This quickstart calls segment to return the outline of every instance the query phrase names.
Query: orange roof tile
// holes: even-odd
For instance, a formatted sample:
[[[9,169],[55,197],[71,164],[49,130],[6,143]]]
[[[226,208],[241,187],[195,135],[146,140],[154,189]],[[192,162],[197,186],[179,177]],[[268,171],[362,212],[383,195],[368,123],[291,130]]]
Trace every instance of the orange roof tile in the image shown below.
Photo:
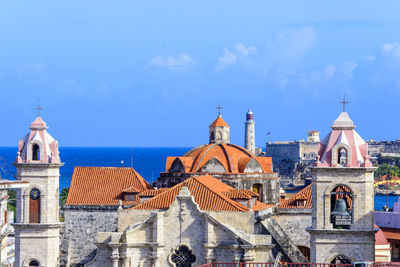
[[[161,188],[157,189],[150,189],[142,192],[137,195],[140,197],[152,197],[157,195],[169,189],[167,188]]]
[[[221,115],[220,114],[217,118],[209,127],[229,127],[229,126],[223,119]]]
[[[378,232],[375,233],[375,245],[385,245],[389,244],[389,243],[386,237],[384,232],[375,224],[374,223],[374,227],[379,229]]]
[[[125,189],[134,188],[140,192],[147,190],[152,188],[150,184],[132,168],[108,167],[75,167],[66,203],[66,205],[118,205],[119,200],[122,199],[122,193]]]
[[[238,190],[233,190],[229,192],[223,192],[224,195],[232,199],[249,199],[252,197],[248,195],[243,193]]]
[[[185,172],[190,172],[190,170],[192,166],[193,162],[193,158],[191,157],[167,157],[166,166],[166,171],[167,173],[170,169],[173,163],[176,159],[180,160],[183,166],[184,166]]]
[[[384,228],[382,227],[381,229],[385,235],[386,238],[389,239],[396,240],[400,240],[400,229],[390,228]]]
[[[132,186],[128,188],[127,188],[122,191],[122,192],[126,193],[124,192],[128,193],[131,192],[136,193],[140,192],[136,187]]]
[[[199,206],[201,210],[224,211],[230,211],[245,212],[250,210],[244,206],[224,195],[224,192],[229,192],[235,189],[225,184],[212,176],[206,175],[204,176],[199,176],[190,178],[161,193],[150,199],[132,208],[133,209],[168,209],[178,194],[182,187],[187,187],[194,198],[195,201]]]
[[[311,209],[312,207],[312,189],[311,185],[309,185],[294,195],[290,198],[282,201],[281,202],[277,207],[279,209],[288,209],[286,208],[293,209]],[[297,205],[297,200],[305,200],[305,205],[300,205],[302,206]]]
[[[240,192],[248,195],[252,197],[257,197],[260,195],[251,190],[241,189],[242,190],[238,190],[236,191],[240,191]]]
[[[186,171],[193,173],[200,172],[205,164],[213,158],[219,161],[227,173],[243,173],[247,165],[251,159],[255,159],[260,165],[264,173],[272,173],[272,158],[268,157],[256,157],[242,147],[232,144],[219,143],[221,144],[209,144],[200,146],[193,149],[186,153],[183,157],[179,157],[180,159],[185,158],[185,159],[192,158],[193,162],[188,160],[184,163]],[[168,171],[176,157],[167,158],[166,170]],[[191,169],[187,168],[186,164],[191,164]]]

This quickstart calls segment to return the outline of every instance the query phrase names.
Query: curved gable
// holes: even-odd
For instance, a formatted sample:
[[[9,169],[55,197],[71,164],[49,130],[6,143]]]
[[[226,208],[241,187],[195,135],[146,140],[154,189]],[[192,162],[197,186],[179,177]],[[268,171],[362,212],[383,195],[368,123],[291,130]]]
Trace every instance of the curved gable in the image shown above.
[[[201,172],[218,173],[225,173],[226,171],[224,167],[221,162],[217,159],[215,158],[211,158],[206,164],[205,163],[201,169]]]
[[[263,170],[261,166],[258,161],[254,158],[252,158],[247,164],[243,172],[246,173],[263,173]]]

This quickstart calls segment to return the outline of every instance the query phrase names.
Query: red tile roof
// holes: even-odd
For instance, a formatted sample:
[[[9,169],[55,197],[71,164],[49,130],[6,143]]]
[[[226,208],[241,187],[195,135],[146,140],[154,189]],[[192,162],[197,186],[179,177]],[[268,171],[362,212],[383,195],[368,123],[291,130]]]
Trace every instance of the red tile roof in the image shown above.
[[[389,243],[386,237],[384,232],[375,224],[374,223],[374,227],[379,229],[379,231],[375,233],[375,245],[385,245],[389,244]]]
[[[209,175],[201,176],[192,177],[184,181],[146,201],[132,208],[133,209],[168,209],[178,194],[182,187],[187,187],[201,210],[220,211],[229,211],[246,212],[250,210],[249,208],[235,201],[226,195],[236,191],[238,195],[249,198],[249,196],[229,186],[217,179]],[[253,206],[253,210],[259,210],[267,208],[271,206],[257,201],[256,205]]]
[[[161,188],[157,189],[150,189],[142,192],[137,195],[140,197],[152,197],[157,195],[169,189],[167,188]]]
[[[277,209],[311,209],[312,207],[312,190],[311,185],[309,185],[294,195],[291,198],[284,200],[283,199],[277,207]],[[298,205],[298,200],[305,200],[305,201],[304,205]]]
[[[122,193],[126,190],[137,190],[138,193],[152,188],[150,184],[132,168],[110,167],[75,167],[70,187],[66,205],[118,205],[119,200],[122,200]]]
[[[385,235],[385,236],[387,239],[396,240],[400,240],[400,229],[390,228],[386,228],[382,227],[381,229]]]
[[[221,115],[219,115],[215,121],[209,126],[212,127],[229,127],[229,126],[223,119]]]
[[[182,162],[185,167],[185,171],[193,173],[200,172],[203,167],[210,159],[214,158],[219,161],[227,173],[243,173],[247,165],[251,159],[255,159],[260,164],[261,168],[264,173],[272,173],[272,157],[256,157],[244,148],[233,144],[218,143],[220,144],[209,144],[200,146],[193,149],[186,153],[183,157],[179,157],[179,159],[186,159]],[[168,172],[172,164],[176,157],[167,158],[166,170]],[[188,164],[192,167],[187,168]],[[188,160],[190,158],[193,160]]]

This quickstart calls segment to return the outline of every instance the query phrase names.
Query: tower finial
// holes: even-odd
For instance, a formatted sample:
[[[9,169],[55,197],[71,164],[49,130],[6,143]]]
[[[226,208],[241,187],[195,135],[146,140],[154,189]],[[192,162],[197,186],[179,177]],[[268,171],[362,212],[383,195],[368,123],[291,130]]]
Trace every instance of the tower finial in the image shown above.
[[[218,114],[220,117],[221,113],[221,109],[223,109],[223,105],[222,107],[219,103],[218,106],[215,108],[218,109]]]
[[[346,101],[345,94],[344,97],[342,101],[340,102],[343,106],[343,112],[345,112],[345,105],[349,103],[349,102]]]
[[[33,108],[37,110],[38,115],[36,116],[40,117],[40,111],[43,110],[43,106],[42,108],[39,104],[39,100],[38,103],[37,107]]]

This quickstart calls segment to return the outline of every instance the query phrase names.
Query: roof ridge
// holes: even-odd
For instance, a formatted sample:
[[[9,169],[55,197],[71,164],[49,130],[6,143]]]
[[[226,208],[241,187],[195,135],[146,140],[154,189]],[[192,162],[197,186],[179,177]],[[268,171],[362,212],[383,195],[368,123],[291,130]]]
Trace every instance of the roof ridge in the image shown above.
[[[194,179],[201,184],[207,188],[207,189],[216,194],[224,200],[231,204],[232,205],[239,209],[241,209],[245,211],[249,211],[249,209],[241,204],[229,198],[223,194],[218,192],[218,191],[213,190],[204,183],[198,179],[196,178],[199,177],[211,177],[215,179],[217,179],[209,175],[203,175],[205,176],[201,176],[193,177],[193,179]]]

